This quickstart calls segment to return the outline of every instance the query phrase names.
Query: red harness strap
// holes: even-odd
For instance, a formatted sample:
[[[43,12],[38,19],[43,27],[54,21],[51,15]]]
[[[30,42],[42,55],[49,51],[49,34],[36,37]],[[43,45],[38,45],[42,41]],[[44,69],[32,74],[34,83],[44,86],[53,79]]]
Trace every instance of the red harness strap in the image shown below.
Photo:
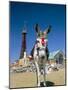
[[[45,42],[43,37],[41,40],[42,45],[45,45]]]

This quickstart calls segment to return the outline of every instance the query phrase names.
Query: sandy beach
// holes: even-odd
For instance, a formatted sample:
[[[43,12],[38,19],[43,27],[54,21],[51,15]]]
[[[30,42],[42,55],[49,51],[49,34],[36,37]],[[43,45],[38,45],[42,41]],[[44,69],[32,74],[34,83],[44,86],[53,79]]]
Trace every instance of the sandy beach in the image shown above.
[[[15,88],[24,87],[22,88],[27,87],[36,87],[37,85],[36,73],[30,72],[26,72],[24,73],[10,73],[10,88]],[[60,85],[65,85],[65,69],[61,69],[58,71],[54,71],[46,75],[46,80],[47,86],[51,86]]]

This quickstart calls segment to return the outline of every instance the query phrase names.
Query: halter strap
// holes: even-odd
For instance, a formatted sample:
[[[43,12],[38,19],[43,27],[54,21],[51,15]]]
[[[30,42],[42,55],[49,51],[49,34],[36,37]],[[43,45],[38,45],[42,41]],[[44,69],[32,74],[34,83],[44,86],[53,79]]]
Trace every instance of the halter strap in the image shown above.
[[[45,41],[43,37],[41,40],[42,45],[45,45]]]

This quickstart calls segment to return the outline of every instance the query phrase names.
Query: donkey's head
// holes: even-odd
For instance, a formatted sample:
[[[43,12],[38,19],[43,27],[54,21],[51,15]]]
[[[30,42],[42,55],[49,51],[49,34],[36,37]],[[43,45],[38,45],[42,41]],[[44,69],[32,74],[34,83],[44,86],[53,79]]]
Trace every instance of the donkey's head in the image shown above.
[[[35,26],[35,29],[37,37],[36,42],[41,46],[46,46],[47,44],[47,39],[48,41],[47,37],[49,33],[51,30],[51,25],[47,26],[49,27],[47,28],[43,31],[41,31],[39,25],[37,23]]]
[[[36,42],[35,45],[35,50],[37,50],[37,52],[40,57],[44,57],[46,53],[46,49],[47,43],[48,41],[47,36],[51,29],[51,26],[50,26],[45,30],[44,31],[44,32],[40,30],[38,23],[37,25],[36,23],[35,28],[37,36]]]
[[[38,38],[36,39],[35,50],[36,50],[38,55],[43,58],[44,56],[45,58],[46,50],[45,52],[47,44],[47,40],[43,37],[40,38]]]

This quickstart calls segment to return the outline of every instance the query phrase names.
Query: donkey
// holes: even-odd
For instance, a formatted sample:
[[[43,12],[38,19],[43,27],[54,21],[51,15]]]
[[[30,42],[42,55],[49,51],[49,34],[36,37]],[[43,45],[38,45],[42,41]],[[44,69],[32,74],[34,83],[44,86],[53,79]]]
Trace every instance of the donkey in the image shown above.
[[[43,86],[46,86],[46,81],[45,83],[46,79],[45,73],[46,74],[45,66],[47,59],[48,61],[49,51],[47,47],[48,41],[47,36],[51,29],[51,26],[48,27],[44,32],[40,31],[38,24],[36,24],[35,28],[37,36],[37,37],[34,47],[33,54],[34,62],[36,67],[37,81],[37,86],[40,87],[42,83]]]

